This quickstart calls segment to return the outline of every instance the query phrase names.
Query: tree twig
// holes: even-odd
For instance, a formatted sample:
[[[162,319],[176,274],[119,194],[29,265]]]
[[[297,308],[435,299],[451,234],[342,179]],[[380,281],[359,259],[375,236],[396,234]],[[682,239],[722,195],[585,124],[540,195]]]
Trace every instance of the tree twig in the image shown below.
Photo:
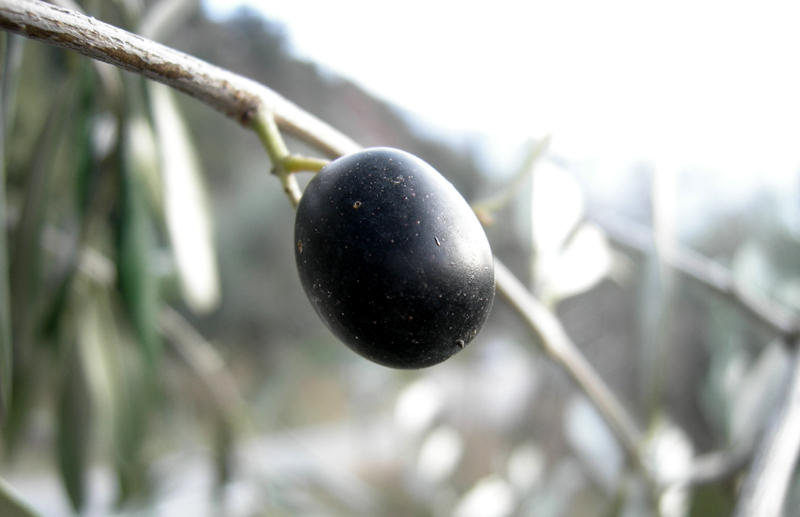
[[[567,335],[563,327],[555,315],[544,307],[516,277],[499,261],[495,258],[495,271],[497,288],[511,306],[523,317],[539,338],[545,352],[565,369],[592,401],[604,417],[634,463],[641,463],[640,448],[643,436],[632,418]],[[645,467],[645,474],[650,475]]]
[[[257,111],[265,107],[272,110],[279,128],[310,144],[333,158],[357,150],[359,146],[349,138],[306,112],[273,91],[257,82],[220,68],[181,52],[78,13],[35,0],[1,0],[0,5],[0,28],[59,47],[75,51],[93,59],[101,61],[165,84],[198,99],[218,111],[245,124],[250,122]]]
[[[800,333],[800,326],[797,319],[787,311],[764,296],[756,293],[742,290],[736,284],[730,271],[719,263],[683,246],[679,246],[667,258],[671,267],[717,293],[735,302],[758,320],[785,338],[786,342],[793,342]],[[643,253],[649,253],[654,247],[652,233],[649,229],[633,221],[627,220],[623,221],[616,217],[602,215],[593,218],[606,232],[611,240],[625,247]]]
[[[180,356],[202,382],[208,392],[215,407],[232,425],[238,422],[246,404],[233,376],[226,366],[224,361],[215,350],[180,314],[166,305],[162,310],[159,316],[159,326],[162,333],[173,346]]]

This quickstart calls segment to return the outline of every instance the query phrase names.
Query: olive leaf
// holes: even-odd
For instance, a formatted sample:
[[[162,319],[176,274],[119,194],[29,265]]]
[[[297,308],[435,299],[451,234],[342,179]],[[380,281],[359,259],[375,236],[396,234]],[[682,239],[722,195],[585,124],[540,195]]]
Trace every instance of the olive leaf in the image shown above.
[[[691,499],[691,487],[684,482],[689,476],[692,468],[695,452],[695,448],[690,436],[680,427],[661,414],[651,426],[646,442],[643,446],[643,453],[653,466],[655,481],[664,488],[658,501],[660,514],[666,517],[678,517],[686,515]]]
[[[472,205],[474,211],[482,223],[486,225],[493,223],[493,213],[509,203],[513,197],[520,189],[524,182],[535,170],[540,161],[541,161],[548,150],[552,136],[548,135],[543,138],[536,140],[531,140],[528,145],[526,158],[521,168],[507,184],[503,190],[497,194]]]
[[[563,273],[564,267],[559,264],[564,249],[584,215],[584,199],[579,185],[572,175],[562,168],[550,163],[542,163],[533,174],[531,185],[531,231],[533,250],[533,257],[531,263],[534,292],[540,296],[549,289],[552,303],[557,301],[556,293],[561,289],[553,287],[552,275],[558,275],[563,284],[568,273]],[[555,272],[558,268],[563,272]],[[545,287],[549,282],[551,287]]]
[[[146,205],[142,182],[127,170],[122,179],[120,221],[116,229],[118,233],[118,271],[119,287],[125,303],[143,353],[153,366],[161,350],[160,337],[157,330],[158,311],[161,303],[159,291],[158,278],[153,270],[152,253],[155,247],[155,229]]]
[[[58,403],[58,421],[57,452],[59,468],[64,485],[71,503],[76,512],[80,512],[84,505],[86,498],[85,479],[92,431],[91,402],[86,383],[85,376],[77,348],[73,347],[68,351],[69,355],[66,359],[66,370]]]
[[[15,490],[4,479],[0,478],[0,514],[4,517],[42,517],[40,513],[35,510],[17,494]]]
[[[513,513],[517,504],[515,495],[512,488],[508,482],[498,476],[490,475],[476,482],[471,489],[466,492],[457,503],[453,512],[453,517],[510,517]]]
[[[148,411],[154,380],[149,374],[152,370],[148,357],[140,352],[134,336],[122,323],[125,318],[120,314],[119,303],[115,302],[114,293],[103,287],[88,285],[87,281],[82,288],[85,292],[79,306],[78,342],[91,400],[97,411],[98,434],[110,444],[120,489],[120,500],[124,501],[147,490],[145,462],[142,452],[143,443],[147,434]]]
[[[427,481],[434,484],[442,483],[454,473],[464,454],[464,441],[458,431],[448,424],[443,424],[427,433],[420,447],[417,465],[417,470],[420,476]]]
[[[157,214],[161,215],[163,199],[163,187],[160,175],[160,167],[158,157],[158,146],[153,128],[146,116],[140,112],[133,112],[126,120],[126,143],[128,165],[131,174],[142,182],[149,205]]]
[[[549,162],[545,162],[539,165],[533,176],[531,187],[531,228],[536,261],[545,260],[560,251],[584,215],[584,198],[579,184],[569,172]],[[537,279],[539,271],[540,267],[536,267]]]
[[[551,163],[544,163],[533,174],[531,201],[531,227],[534,250],[532,265],[535,292],[546,306],[552,307],[562,300],[584,292],[592,288],[610,272],[612,264],[612,253],[605,234],[597,225],[588,222],[580,223],[584,216],[584,196],[578,183],[568,171]]]
[[[732,270],[737,287],[747,292],[753,292],[761,294],[771,293],[774,286],[780,283],[781,279],[775,266],[770,260],[767,250],[757,242],[751,239],[742,244],[735,252],[732,263]]]
[[[548,275],[541,280],[540,297],[543,304],[551,306],[564,299],[589,290],[604,278],[610,271],[612,264],[612,253],[605,234],[598,226],[592,223],[585,223],[580,225],[563,249],[556,255],[548,270]]]
[[[75,74],[60,86],[50,104],[47,116],[40,129],[26,171],[22,207],[14,233],[13,253],[10,257],[11,296],[14,301],[12,313],[15,345],[17,351],[30,350],[38,339],[38,320],[42,295],[42,280],[41,267],[44,262],[41,244],[43,229],[49,204],[49,185],[55,166],[59,145],[67,131],[67,122],[74,113],[74,109],[79,96],[75,94],[79,85],[80,74]]]
[[[566,440],[587,471],[599,486],[609,493],[613,493],[623,475],[625,463],[625,454],[611,430],[597,411],[586,398],[576,395],[568,402],[564,412],[564,428]]]
[[[6,221],[7,207],[5,187],[6,181],[6,148],[7,132],[12,119],[10,112],[12,108],[18,71],[21,61],[22,38],[3,33],[0,37],[2,56],[2,76],[0,80],[0,423],[5,423],[11,400],[13,369],[13,356],[9,263],[9,249],[7,240]]]
[[[754,443],[771,413],[778,404],[790,378],[791,368],[791,359],[789,354],[781,340],[775,340],[762,350],[754,362],[743,374],[733,387],[729,421],[729,430],[731,442],[737,445],[748,446]]]
[[[215,308],[220,302],[220,287],[209,201],[200,164],[188,130],[175,102],[173,94],[166,86],[150,82],[149,88],[152,113],[157,131],[164,191],[164,208],[167,226],[182,286],[183,297],[191,309],[198,313],[205,313]]]

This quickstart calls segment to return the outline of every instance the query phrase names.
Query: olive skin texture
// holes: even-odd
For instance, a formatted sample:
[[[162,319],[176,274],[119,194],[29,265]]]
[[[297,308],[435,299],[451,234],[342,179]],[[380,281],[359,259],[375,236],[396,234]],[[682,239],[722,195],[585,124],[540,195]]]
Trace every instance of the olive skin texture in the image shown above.
[[[369,148],[338,159],[323,168],[308,185],[297,208],[295,227],[295,256],[300,280],[313,307],[330,331],[354,351],[373,362],[393,368],[414,369],[436,365],[463,349],[477,334],[487,319],[494,298],[495,286],[493,257],[485,233],[469,205],[451,184],[432,167],[414,155],[392,148]]]

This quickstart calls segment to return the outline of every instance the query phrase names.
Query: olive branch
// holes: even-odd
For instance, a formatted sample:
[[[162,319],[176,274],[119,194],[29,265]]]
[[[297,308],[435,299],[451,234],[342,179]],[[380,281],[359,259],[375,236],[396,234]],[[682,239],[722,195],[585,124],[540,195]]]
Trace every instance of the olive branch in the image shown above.
[[[256,131],[272,162],[273,170],[291,203],[296,207],[301,194],[293,173],[300,171],[318,171],[327,161],[289,154],[280,132],[294,136],[332,159],[358,150],[360,146],[348,137],[289,101],[264,85],[163,45],[104,23],[77,12],[35,0],[0,0],[0,29],[76,52],[102,63],[106,63],[164,84],[197,99],[227,116]],[[539,302],[508,268],[495,260],[497,290],[532,329],[545,353],[565,370],[594,404],[626,451],[630,463],[649,485],[655,508],[664,487],[659,485],[653,466],[646,459],[643,451],[645,436],[635,420],[571,340],[557,317]],[[800,443],[800,433],[791,431],[800,425],[800,362],[794,368],[792,390],[777,418],[759,447],[759,461],[754,463],[740,496],[737,511],[740,515],[780,515]],[[713,289],[726,295],[774,329],[789,344],[796,345],[798,333],[797,322],[779,317],[763,303],[733,289],[726,270],[707,260],[677,261],[669,265]],[[714,452],[696,459],[692,475],[679,483],[692,484],[706,482],[728,476],[739,470],[752,451]]]

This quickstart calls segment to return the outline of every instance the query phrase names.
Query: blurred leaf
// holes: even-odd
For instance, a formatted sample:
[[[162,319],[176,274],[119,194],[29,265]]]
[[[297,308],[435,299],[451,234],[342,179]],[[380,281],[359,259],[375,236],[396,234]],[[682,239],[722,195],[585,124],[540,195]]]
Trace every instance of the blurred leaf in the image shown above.
[[[754,444],[764,427],[766,421],[778,403],[787,385],[791,370],[791,359],[787,350],[781,340],[775,340],[761,352],[755,362],[736,384],[731,403],[731,411],[729,423],[731,440],[736,446]]]
[[[152,3],[144,13],[136,32],[146,38],[159,41],[173,32],[196,12],[200,4],[200,0],[163,0]]]
[[[74,88],[76,81],[71,80],[61,86],[52,102],[50,111],[38,137],[31,160],[26,172],[23,205],[20,217],[15,233],[14,254],[11,258],[12,283],[11,288],[15,303],[15,322],[18,327],[17,336],[23,336],[19,346],[23,348],[28,346],[26,341],[32,337],[37,297],[39,290],[39,275],[38,267],[41,262],[41,242],[42,228],[47,207],[47,192],[55,158],[59,147],[58,143],[74,106],[76,98]]]
[[[572,175],[562,168],[552,164],[547,163],[539,166],[533,177],[532,188],[532,224],[533,240],[537,253],[549,254],[558,252],[583,216],[584,204],[583,195],[579,185]]]
[[[546,163],[539,166],[533,175],[531,205],[531,226],[534,251],[534,278],[536,283],[548,277],[550,268],[563,247],[583,216],[584,200],[580,187],[572,175],[562,168],[552,164]]]
[[[508,517],[514,512],[516,504],[514,493],[509,484],[504,480],[495,476],[490,476],[480,480],[468,491],[462,497],[457,503],[453,513],[453,517]]]
[[[703,485],[695,487],[689,514],[692,517],[728,517],[732,515],[734,510],[735,492],[732,488],[726,485],[717,483]]]
[[[783,283],[779,287],[776,297],[796,312],[800,313],[800,277]]]
[[[39,513],[32,508],[28,503],[24,501],[4,479],[0,478],[0,514],[4,517],[42,517]]]
[[[13,119],[11,112],[14,100],[19,67],[21,63],[22,38],[4,32],[0,35],[2,58],[2,76],[0,80],[0,427],[4,427],[11,402],[13,367],[13,355],[9,257],[6,216],[8,212],[5,187],[6,183],[6,151],[7,133]]]
[[[148,374],[149,370],[142,362],[142,355],[135,353],[133,346],[124,346],[126,341],[123,333],[121,342],[117,347],[118,359],[121,363],[121,377],[115,402],[117,409],[115,413],[113,445],[115,465],[120,488],[119,501],[124,502],[150,494],[150,487],[147,477],[147,461],[143,448],[148,434],[149,412],[154,384],[154,379]]]
[[[509,457],[507,469],[509,480],[518,493],[529,493],[539,487],[543,480],[547,464],[546,456],[542,448],[535,443],[531,441],[521,444],[514,448]]]
[[[235,431],[232,426],[232,422],[223,415],[218,415],[215,421],[214,446],[214,459],[216,478],[216,484],[217,488],[221,488],[230,481],[232,473],[232,464],[234,457],[234,439]]]
[[[605,234],[599,227],[591,223],[583,223],[569,240],[563,250],[555,257],[546,277],[541,279],[540,298],[545,305],[552,306],[559,301],[587,291],[599,283],[610,271],[612,264],[612,253]]]
[[[398,426],[409,435],[418,435],[424,433],[444,408],[445,404],[445,393],[439,384],[428,378],[422,377],[404,388],[398,396],[395,408],[394,418]]]
[[[66,370],[62,388],[60,392],[58,415],[59,428],[57,440],[57,451],[61,476],[72,506],[79,513],[85,504],[85,481],[91,437],[93,431],[90,407],[91,401],[77,348],[72,350],[66,361]]]
[[[220,298],[220,289],[209,200],[198,157],[191,140],[189,132],[176,106],[172,92],[166,86],[149,82],[153,115],[158,135],[165,195],[164,199],[167,224],[183,289],[183,296],[190,308],[197,313],[206,313],[218,306]]]
[[[157,326],[158,313],[161,303],[159,292],[158,278],[153,270],[151,258],[155,245],[155,230],[143,198],[142,183],[127,170],[122,180],[120,220],[117,228],[118,236],[118,275],[119,287],[135,330],[142,352],[151,366],[154,366],[161,349]]]
[[[595,482],[609,494],[615,492],[622,476],[625,459],[625,454],[614,435],[598,412],[585,397],[575,395],[568,403],[564,412],[564,429],[566,440]]]
[[[126,143],[128,166],[131,174],[142,182],[147,193],[147,198],[151,203],[152,207],[160,214],[162,209],[163,197],[162,181],[160,176],[159,151],[153,129],[148,119],[141,113],[134,113],[127,119],[126,138]]]
[[[429,482],[437,484],[442,482],[452,475],[461,460],[464,450],[463,440],[458,432],[452,427],[448,425],[442,425],[430,431],[420,446],[417,468],[421,477]]]
[[[89,391],[97,412],[102,435],[110,442],[120,488],[120,500],[125,501],[147,490],[145,461],[141,453],[146,434],[149,397],[155,381],[147,374],[150,370],[146,360],[127,331],[119,325],[120,316],[114,313],[116,305],[108,291],[103,288],[89,286],[81,307],[78,337]]]
[[[548,149],[551,139],[550,134],[539,140],[532,140],[529,145],[528,154],[523,165],[505,189],[500,194],[477,203],[473,205],[473,209],[483,224],[488,224],[492,222],[492,213],[498,210],[508,203],[519,189],[525,179],[534,172],[536,166]]]
[[[691,487],[686,486],[685,481],[689,476],[692,470],[694,454],[694,446],[689,436],[685,431],[662,416],[658,416],[651,428],[645,446],[645,454],[653,466],[655,481],[665,488],[659,501],[659,515],[666,517],[682,517],[686,515],[689,507],[691,495]]]
[[[89,393],[98,416],[97,420],[101,427],[100,434],[106,437],[111,434],[111,422],[115,420],[114,412],[118,409],[115,403],[121,377],[118,366],[113,359],[113,352],[110,347],[118,339],[110,326],[108,319],[113,318],[109,297],[100,289],[84,280],[79,285],[80,296],[75,304],[77,331],[77,342],[79,347]]]
[[[13,301],[11,313],[15,359],[14,366],[20,375],[29,376],[32,370],[40,367],[33,362],[33,350],[39,335],[38,320],[42,302],[42,281],[40,268],[43,263],[41,243],[42,229],[49,204],[48,195],[49,185],[59,149],[59,143],[66,132],[66,122],[74,112],[77,99],[78,76],[72,76],[56,90],[54,98],[48,103],[49,107],[46,119],[38,130],[30,159],[25,170],[22,207],[18,222],[14,231],[13,252],[9,257],[10,295]],[[26,405],[12,403],[12,409],[19,412],[10,417],[15,420],[14,427],[20,430],[29,409]],[[27,379],[20,379],[14,383],[26,383]],[[15,437],[12,433],[10,442],[14,442]]]
[[[736,251],[732,263],[732,271],[737,287],[747,292],[769,293],[778,279],[773,265],[770,260],[767,252],[755,240],[750,240],[742,244]]]

